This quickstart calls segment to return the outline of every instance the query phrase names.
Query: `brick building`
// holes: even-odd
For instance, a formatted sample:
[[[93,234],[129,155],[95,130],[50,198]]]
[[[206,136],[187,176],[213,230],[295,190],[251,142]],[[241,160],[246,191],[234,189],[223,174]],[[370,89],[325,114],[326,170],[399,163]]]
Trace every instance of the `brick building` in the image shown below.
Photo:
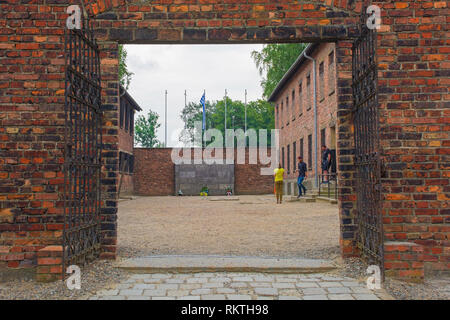
[[[280,81],[270,96],[269,101],[275,103],[275,127],[280,130],[280,161],[286,172],[286,192],[292,194],[299,194],[296,185],[297,174],[293,172],[297,166],[297,157],[301,155],[308,168],[308,178],[305,183],[308,187],[317,186],[316,171],[321,175],[321,145],[325,144],[335,156],[336,152],[337,116],[336,72],[335,53],[336,47],[334,43],[310,44],[293,64]],[[336,171],[336,165],[332,165],[330,172]],[[317,114],[314,109],[314,99],[316,103]],[[315,60],[315,65],[312,60],[308,59],[307,56]],[[316,79],[316,85],[312,82]]]
[[[133,193],[133,183],[134,161],[134,156],[133,152],[134,146],[134,115],[136,111],[142,111],[140,107],[127,91],[120,85],[120,101],[119,124],[118,136],[119,140],[118,146],[119,148],[119,168],[120,178],[119,182],[120,194],[129,194]]]
[[[97,101],[95,118],[100,121],[101,147],[95,150],[102,155],[95,159],[95,170],[100,171],[100,178],[94,186],[101,191],[101,209],[96,201],[93,241],[70,242],[76,247],[104,258],[114,259],[117,254],[119,159],[119,115],[118,44],[155,44],[280,43],[299,42],[318,43],[335,42],[337,128],[340,240],[342,257],[359,256],[361,252],[360,234],[371,231],[358,223],[367,211],[361,210],[361,193],[358,187],[355,160],[355,137],[361,137],[361,132],[354,130],[355,119],[354,100],[361,96],[352,89],[361,87],[361,81],[354,81],[354,74],[364,68],[364,63],[351,63],[358,52],[351,48],[363,38],[362,12],[366,5],[373,4],[380,8],[382,23],[371,40],[371,52],[363,58],[373,66],[369,72],[375,76],[368,81],[377,101],[371,122],[376,128],[377,155],[382,159],[382,176],[370,193],[378,198],[373,215],[382,225],[372,226],[376,231],[376,250],[385,255],[378,257],[390,275],[422,279],[425,271],[450,271],[450,212],[449,153],[450,49],[448,37],[450,9],[447,1],[382,1],[280,0],[276,2],[269,0],[196,3],[189,1],[142,2],[119,0],[82,1],[93,26],[93,36],[97,41],[98,60],[93,64],[101,75],[88,83],[98,93],[101,86],[101,104]],[[73,1],[21,1],[7,0],[0,3],[0,268],[29,268],[41,263],[38,272],[42,279],[53,279],[52,275],[61,275],[62,259],[48,259],[44,257],[62,256],[70,246],[62,234],[78,232],[64,225],[64,162],[71,155],[64,152],[72,141],[64,139],[66,97],[68,90],[65,50],[67,9]],[[86,223],[82,226],[89,229],[92,224]],[[95,243],[92,247],[83,245]],[[59,248],[45,248],[52,245]]]

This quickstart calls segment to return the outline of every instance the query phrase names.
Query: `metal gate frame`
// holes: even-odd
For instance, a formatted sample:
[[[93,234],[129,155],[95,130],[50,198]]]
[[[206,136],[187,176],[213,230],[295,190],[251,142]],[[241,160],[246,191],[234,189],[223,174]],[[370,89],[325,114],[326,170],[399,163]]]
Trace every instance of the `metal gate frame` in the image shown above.
[[[367,25],[368,18],[367,7],[364,7],[361,16],[359,37],[354,41],[352,51],[352,74],[353,108],[355,154],[355,164],[357,180],[356,186],[357,204],[357,222],[358,226],[357,245],[360,251],[361,257],[367,264],[374,264],[380,267],[382,279],[384,279],[384,242],[381,203],[381,169],[379,123],[377,61],[376,57],[377,37],[376,28],[369,29]]]
[[[101,130],[102,121],[101,102],[101,85],[99,49],[94,37],[93,31],[88,18],[82,17],[82,29],[65,29],[65,127],[64,172],[64,217],[63,240],[63,275],[68,265],[77,264],[82,264],[97,257],[100,251],[100,225],[101,187],[100,183],[102,143]]]

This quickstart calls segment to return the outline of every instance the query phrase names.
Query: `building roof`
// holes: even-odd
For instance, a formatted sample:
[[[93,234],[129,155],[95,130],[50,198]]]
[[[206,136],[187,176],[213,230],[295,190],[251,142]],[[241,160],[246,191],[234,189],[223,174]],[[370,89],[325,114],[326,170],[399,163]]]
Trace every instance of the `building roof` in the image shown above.
[[[119,91],[120,95],[120,98],[124,98],[128,100],[134,109],[138,111],[142,111],[141,107],[137,104],[137,103],[128,92],[122,85],[119,85],[120,89]]]
[[[275,102],[276,99],[284,87],[289,81],[296,73],[298,70],[307,59],[304,55],[305,51],[309,57],[319,45],[319,43],[313,43],[308,45],[295,61],[284,75],[275,88],[271,94],[268,99],[269,102]]]

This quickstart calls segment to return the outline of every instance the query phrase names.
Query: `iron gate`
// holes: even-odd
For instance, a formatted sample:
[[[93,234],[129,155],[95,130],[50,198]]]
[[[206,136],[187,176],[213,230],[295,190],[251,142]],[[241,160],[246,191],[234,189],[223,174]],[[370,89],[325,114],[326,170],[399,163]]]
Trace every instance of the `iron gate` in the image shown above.
[[[352,50],[352,74],[354,131],[355,151],[355,162],[357,178],[356,192],[357,196],[357,215],[358,231],[357,244],[363,259],[366,263],[379,265],[383,276],[384,274],[383,233],[381,207],[381,185],[379,133],[378,108],[378,91],[376,49],[376,29],[367,27],[368,16],[364,8],[361,18],[359,38],[355,40]]]
[[[100,197],[101,145],[101,89],[99,49],[95,41],[92,29],[88,19],[83,19],[82,29],[66,29],[65,38],[65,144],[64,176],[65,182],[64,200],[63,259],[63,271],[70,264],[81,264],[96,257],[100,250]]]

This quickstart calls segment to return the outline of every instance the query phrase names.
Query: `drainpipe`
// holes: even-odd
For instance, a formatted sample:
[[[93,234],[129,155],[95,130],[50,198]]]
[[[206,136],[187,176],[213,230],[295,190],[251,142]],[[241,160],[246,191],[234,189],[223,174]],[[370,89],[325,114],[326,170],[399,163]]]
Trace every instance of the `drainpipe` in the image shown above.
[[[314,151],[315,173],[315,187],[318,187],[319,183],[319,178],[318,161],[317,149],[318,151],[317,126],[317,106],[316,99],[317,101],[316,84],[316,63],[315,59],[307,55],[306,51],[305,49],[304,53],[304,57],[313,62],[313,97],[314,119],[314,138],[315,142],[314,144],[315,146]]]

